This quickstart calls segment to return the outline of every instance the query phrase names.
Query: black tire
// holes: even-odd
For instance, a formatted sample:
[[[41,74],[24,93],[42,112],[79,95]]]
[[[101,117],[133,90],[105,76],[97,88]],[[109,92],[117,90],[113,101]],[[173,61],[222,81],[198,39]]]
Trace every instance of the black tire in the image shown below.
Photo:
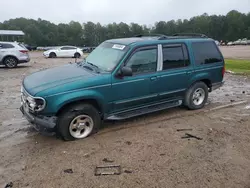
[[[13,57],[9,56],[11,57],[6,57],[3,62],[6,67],[9,68],[15,68],[17,66],[18,62],[17,58]]]
[[[52,51],[49,55],[50,58],[56,58],[57,57],[55,53],[53,52]]]
[[[203,82],[196,82],[188,89],[185,95],[184,104],[187,107],[191,110],[195,110],[200,109],[204,107],[207,101],[208,97],[208,86]],[[199,90],[200,90],[202,94],[202,91],[204,91],[204,99],[199,101],[200,102],[195,102],[193,98],[195,92]],[[203,98],[202,96],[201,99]]]
[[[80,53],[75,53],[74,56],[74,58],[80,58],[81,57]]]
[[[78,105],[74,105],[70,106],[63,111],[58,117],[57,126],[57,133],[59,133],[65,141],[73,141],[77,139],[83,139],[95,133],[97,133],[100,127],[101,123],[101,117],[98,111],[93,105],[89,104],[76,104]],[[78,117],[81,115],[86,115],[93,119],[93,127],[91,132],[86,136],[82,138],[77,138],[72,136],[69,129],[70,129],[70,125],[76,117]]]

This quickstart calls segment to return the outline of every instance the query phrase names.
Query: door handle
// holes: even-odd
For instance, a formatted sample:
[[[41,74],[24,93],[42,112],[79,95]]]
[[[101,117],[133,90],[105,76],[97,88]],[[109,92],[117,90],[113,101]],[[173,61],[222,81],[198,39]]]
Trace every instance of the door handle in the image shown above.
[[[151,77],[150,80],[153,81],[157,80],[157,77],[155,76],[153,77]]]

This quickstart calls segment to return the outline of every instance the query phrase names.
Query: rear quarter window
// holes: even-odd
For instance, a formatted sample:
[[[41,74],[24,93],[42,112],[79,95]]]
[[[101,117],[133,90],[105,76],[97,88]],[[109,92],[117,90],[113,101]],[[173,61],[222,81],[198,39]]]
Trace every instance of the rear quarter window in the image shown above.
[[[196,65],[212,64],[215,63],[223,62],[223,58],[221,55],[221,54],[217,48],[215,43],[212,41],[205,41],[203,42],[196,42],[192,43],[192,47],[194,55]]]

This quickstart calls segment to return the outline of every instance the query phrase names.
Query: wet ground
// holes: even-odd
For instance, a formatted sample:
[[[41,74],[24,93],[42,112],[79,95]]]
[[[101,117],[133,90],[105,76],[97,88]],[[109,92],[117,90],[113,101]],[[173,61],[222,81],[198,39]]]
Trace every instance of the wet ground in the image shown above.
[[[117,187],[219,187],[250,187],[250,78],[243,76],[225,75],[225,85],[210,95],[208,103],[204,109],[197,111],[189,111],[184,108],[176,108],[120,122],[106,122],[104,127],[99,133],[81,141],[65,142],[53,136],[42,135],[33,130],[19,112],[20,102],[20,84],[23,76],[42,69],[62,65],[75,59],[45,59],[37,52],[31,54],[32,60],[29,64],[20,66],[16,69],[10,70],[0,67],[0,152],[0,188],[12,181],[14,187],[33,187],[37,188],[44,187]],[[121,165],[121,175],[95,176],[94,172],[97,165]],[[201,137],[202,141],[194,138],[182,139],[186,132]],[[240,101],[248,101],[242,104],[220,109],[220,105],[234,104]],[[181,128],[187,128],[193,130],[177,132]]]

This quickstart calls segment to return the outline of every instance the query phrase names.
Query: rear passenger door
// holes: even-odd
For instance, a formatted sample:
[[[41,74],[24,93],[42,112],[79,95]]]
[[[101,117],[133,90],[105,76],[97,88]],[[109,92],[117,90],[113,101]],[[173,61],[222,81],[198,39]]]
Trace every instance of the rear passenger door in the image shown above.
[[[160,100],[164,100],[181,99],[183,98],[185,91],[188,87],[189,85],[189,81],[191,78],[193,74],[193,68],[191,65],[190,61],[188,48],[186,44],[184,43],[175,43],[173,44],[163,44],[162,47],[162,64],[159,72],[158,73],[158,96]]]

